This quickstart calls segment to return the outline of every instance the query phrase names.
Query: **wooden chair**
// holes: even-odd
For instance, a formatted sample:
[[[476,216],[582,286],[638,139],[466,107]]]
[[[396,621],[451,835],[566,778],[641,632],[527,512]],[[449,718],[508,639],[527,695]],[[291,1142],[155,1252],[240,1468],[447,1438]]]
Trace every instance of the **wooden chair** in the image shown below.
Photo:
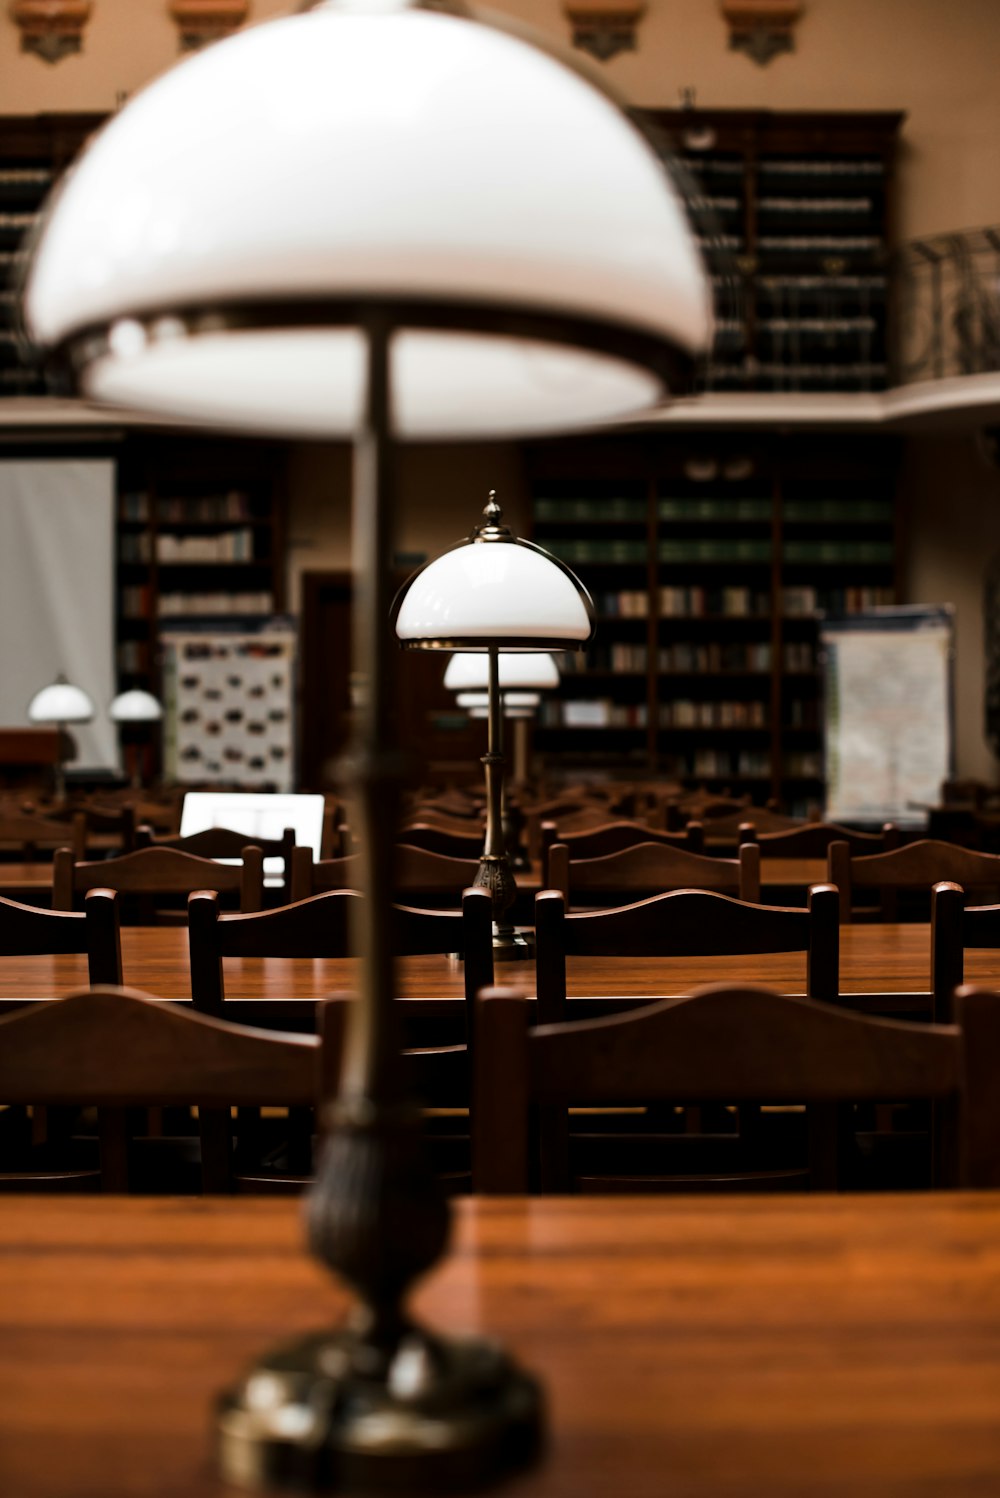
[[[399,843],[394,852],[393,883],[398,898],[421,908],[460,908],[463,890],[473,885],[479,868],[479,859],[459,859]],[[360,865],[359,858],[314,861],[310,848],[297,848],[294,853],[291,898],[296,902],[325,891],[357,887]]]
[[[188,906],[189,944],[193,1003],[200,1012],[219,1017],[225,1013],[224,958],[331,958],[351,954],[351,909],[362,895],[341,889],[270,911],[246,915],[220,914],[217,896],[205,890],[190,895]],[[430,1047],[418,1079],[419,1090],[428,1104],[467,1108],[471,1086],[467,1047],[471,1043],[475,994],[493,982],[492,901],[485,889],[466,889],[460,911],[430,911],[394,906],[393,946],[398,955],[452,952],[463,953],[466,997],[458,1045]],[[259,1187],[269,1184],[253,1159],[257,1149],[253,1121],[244,1120],[243,1173]],[[231,1131],[227,1114],[202,1118],[203,1131],[211,1133],[216,1154],[223,1153]],[[298,1117],[290,1124],[293,1154],[301,1158],[308,1122]],[[401,1006],[400,1019],[410,1018],[410,1002]]]
[[[88,959],[88,974],[91,985],[121,984],[122,966],[117,894],[113,889],[94,887],[85,896],[83,913],[39,909],[0,898],[0,956],[86,954]]]
[[[618,852],[595,858],[571,858],[567,843],[555,843],[549,850],[547,882],[569,901],[594,905],[612,903],[618,905],[628,898],[635,899],[673,889],[702,889],[731,894],[755,904],[760,898],[760,852],[753,843],[739,847],[737,859],[715,858],[665,844],[644,842]]]
[[[746,806],[736,811],[711,819],[706,828],[707,839],[714,844],[728,844],[746,840],[745,829],[752,828],[756,834],[788,833],[811,825],[799,818],[790,817],[762,807]]]
[[[168,848],[215,860],[243,859],[245,851],[249,846],[258,847],[263,858],[280,857],[283,861],[283,890],[285,903],[294,897],[291,892],[292,874],[292,855],[296,845],[295,831],[291,828],[284,829],[281,838],[269,839],[254,837],[229,828],[213,827],[186,836],[176,835],[158,835],[149,825],[141,825],[136,832],[136,847],[141,848]]]
[[[103,986],[19,1011],[0,1019],[0,1100],[9,1103],[99,1107],[102,1124],[100,1161],[102,1189],[123,1192],[129,1185],[128,1143],[124,1131],[103,1127],[104,1118],[120,1119],[128,1106],[197,1106],[207,1114],[247,1105],[311,1106],[321,1099],[320,1043],[314,1036],[279,1034],[240,1026],[182,1010],[135,990]],[[220,1141],[205,1136],[202,1142],[202,1182],[205,1192],[228,1192],[234,1185],[228,1136]],[[340,1062],[339,1024],[324,1041]],[[47,1183],[58,1184],[62,1172]]]
[[[76,813],[65,821],[29,810],[0,817],[0,857],[13,858],[20,862],[31,863],[39,860],[40,855],[52,855],[56,849],[69,848],[73,857],[83,859],[86,848],[86,819],[84,813]]]
[[[930,891],[935,884],[944,881],[956,882],[965,888],[976,887],[1000,888],[1000,855],[984,854],[943,842],[923,839],[884,853],[858,857],[851,854],[849,846],[842,842],[831,842],[828,851],[828,878],[840,891],[841,922],[852,921],[855,894],[859,891],[878,891],[880,899],[879,911],[883,920],[893,921],[897,914],[897,892],[902,889]]]
[[[646,843],[685,849],[694,853],[702,853],[704,849],[703,827],[700,822],[692,821],[679,833],[658,832],[641,823],[627,820],[615,820],[587,829],[562,833],[556,821],[544,821],[541,826],[541,859],[543,884],[548,885],[552,883],[548,869],[548,857],[551,847],[557,843],[565,843],[571,859],[601,857]]]
[[[541,892],[535,900],[536,969],[539,1021],[556,1022],[566,1017],[566,956],[648,956],[753,955],[763,952],[806,952],[806,989],[809,996],[834,1003],[839,995],[838,892],[830,885],[812,886],[805,909],[749,904],[711,890],[681,889],[618,908],[566,914],[564,896],[553,890]]]
[[[148,897],[140,911],[148,920],[156,897],[190,894],[193,890],[208,889],[237,894],[241,911],[260,911],[263,901],[263,858],[259,847],[245,847],[242,865],[232,866],[169,848],[146,848],[121,857],[97,862],[77,862],[69,849],[58,850],[54,859],[53,909],[72,911],[76,897],[90,889],[104,887],[116,889],[122,894]]]
[[[566,914],[563,896],[551,890],[535,897],[537,1014],[539,1023],[562,1022],[567,1018],[566,956],[658,956],[753,955],[766,952],[804,952],[806,956],[806,992],[812,997],[835,1003],[839,994],[839,955],[836,889],[822,884],[810,889],[807,908],[787,908],[744,903],[718,892],[683,889],[616,909]],[[698,1144],[707,1168],[717,1173],[735,1168],[730,1162],[735,1152],[743,1166],[768,1154],[761,1136],[760,1116],[745,1108],[738,1117],[739,1136],[717,1142],[717,1149]],[[549,1161],[565,1157],[569,1128],[566,1113],[547,1113],[541,1122],[541,1149]],[[842,1124],[837,1119],[817,1113],[808,1122],[813,1135],[812,1153],[829,1159]],[[691,1135],[703,1133],[699,1112],[685,1113],[685,1128]],[[694,1152],[695,1144],[687,1143],[686,1153]]]
[[[720,985],[611,1018],[529,1028],[529,1008],[514,990],[496,988],[481,995],[477,1025],[482,1044],[477,1059],[474,1116],[474,1179],[477,1192],[521,1194],[532,1186],[529,1118],[532,1104],[553,1107],[689,1098],[786,1104],[858,1102],[896,1096],[920,1097],[953,1107],[960,1121],[958,1161],[952,1177],[965,1186],[1000,1186],[1000,1091],[995,1084],[1000,1061],[1000,995],[966,988],[957,993],[955,1026],[922,1025],[879,1019],[759,987]],[[568,1162],[548,1163],[542,1158],[535,1178],[543,1191],[567,1189]],[[647,1177],[597,1182],[600,1190],[648,1190],[661,1183]]]
[[[398,842],[407,846],[421,848],[450,858],[469,859],[478,859],[484,844],[483,832],[471,832],[467,834],[449,833],[422,821],[405,825],[398,834]]]
[[[932,982],[935,1020],[944,1023],[951,1020],[953,994],[964,982],[964,957],[966,949],[1000,950],[1000,905],[966,906],[964,890],[959,883],[942,881],[932,889],[931,913],[931,944]]]
[[[892,823],[885,823],[880,833],[867,833],[841,827],[835,823],[813,822],[803,823],[789,830],[761,832],[752,822],[744,822],[738,829],[738,843],[755,842],[759,845],[762,858],[825,858],[832,842],[839,841],[846,843],[852,855],[862,855],[889,851],[898,845],[899,829]]]
[[[225,994],[222,964],[223,958],[331,958],[351,955],[350,917],[353,904],[364,897],[353,891],[340,889],[272,910],[247,914],[222,914],[216,893],[203,889],[191,894],[187,905],[193,1003],[201,1012],[218,1016],[224,1014]],[[493,982],[492,931],[492,901],[484,889],[466,889],[458,911],[423,910],[397,905],[394,909],[393,943],[397,955],[451,952],[464,954],[466,999],[471,1004],[477,990]]]

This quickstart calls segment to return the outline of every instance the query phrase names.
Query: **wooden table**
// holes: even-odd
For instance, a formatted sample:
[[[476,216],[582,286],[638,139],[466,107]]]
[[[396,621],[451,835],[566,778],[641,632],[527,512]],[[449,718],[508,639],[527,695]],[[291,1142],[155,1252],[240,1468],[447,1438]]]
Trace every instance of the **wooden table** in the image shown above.
[[[545,1381],[550,1403],[550,1448],[542,1466],[497,1490],[501,1498],[897,1498],[986,1498],[1000,1487],[1000,1193],[893,1197],[520,1199],[458,1202],[455,1251],[415,1298],[419,1312],[443,1330],[495,1333]],[[286,1200],[98,1200],[9,1199],[0,1218],[0,1489],[6,1498],[221,1498],[232,1493],[212,1475],[209,1435],[212,1398],[269,1344],[338,1319],[345,1301],[333,1282],[303,1253],[300,1206]]]
[[[731,978],[765,983],[787,992],[804,992],[805,954],[789,953],[744,957],[612,958],[606,956],[568,959],[568,992],[590,1011],[608,997],[652,997],[688,992],[699,984]],[[913,1009],[913,995],[927,995],[930,984],[930,929],[922,924],[868,924],[841,928],[841,990],[847,999],[888,1012]],[[267,1023],[275,1013],[288,1022],[311,1014],[314,1000],[335,991],[353,991],[358,967],[352,959],[271,959],[225,960],[226,998],[233,1001],[232,1018]],[[174,1002],[190,998],[186,928],[130,928],[122,929],[124,982]],[[26,1000],[51,998],[87,984],[85,957],[0,957],[0,1011]],[[441,1001],[442,1010],[451,1008],[465,993],[462,963],[443,955],[404,958],[399,961],[400,997]],[[969,951],[966,961],[966,981],[1000,984],[1000,951]],[[534,966],[530,962],[497,969],[498,981],[533,988]],[[878,995],[877,1005],[865,997]]]

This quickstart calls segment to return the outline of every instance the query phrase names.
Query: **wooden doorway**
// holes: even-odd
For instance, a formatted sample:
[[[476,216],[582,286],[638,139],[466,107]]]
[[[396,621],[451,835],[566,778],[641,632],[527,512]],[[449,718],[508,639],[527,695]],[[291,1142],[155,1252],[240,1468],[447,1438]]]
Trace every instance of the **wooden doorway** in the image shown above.
[[[302,790],[325,791],[336,784],[335,765],[347,746],[350,705],[352,580],[349,571],[304,573],[302,577],[301,652],[300,775]],[[420,777],[426,783],[478,783],[483,775],[479,761],[486,748],[486,725],[456,710],[452,695],[444,689],[443,678],[448,656],[445,652],[401,652],[398,677],[398,729],[400,742],[421,758]]]

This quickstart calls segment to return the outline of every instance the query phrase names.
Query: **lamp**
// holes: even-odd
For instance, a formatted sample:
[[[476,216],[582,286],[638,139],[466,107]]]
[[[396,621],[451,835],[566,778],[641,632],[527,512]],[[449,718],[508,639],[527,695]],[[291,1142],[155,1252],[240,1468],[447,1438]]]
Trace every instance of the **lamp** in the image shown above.
[[[541,700],[539,693],[525,692],[505,692],[501,691],[501,702],[505,717],[520,714],[532,715]],[[464,692],[456,694],[456,702],[459,707],[477,713],[481,710],[488,710],[489,702],[488,692]]]
[[[65,675],[60,673],[54,682],[37,692],[30,701],[27,709],[29,720],[34,723],[56,725],[58,732],[58,744],[55,768],[55,794],[58,801],[65,800],[65,737],[67,724],[91,722],[95,715],[95,704],[85,691],[69,682]]]
[[[492,899],[494,961],[507,961],[530,956],[530,946],[508,918],[517,892],[503,826],[505,757],[503,751],[501,697],[504,671],[509,686],[537,685],[539,675],[559,678],[549,651],[584,650],[594,633],[594,610],[588,592],[566,565],[533,543],[515,537],[504,521],[492,489],[484,511],[485,523],[474,528],[470,537],[423,567],[404,584],[393,606],[397,638],[405,649],[457,649],[464,654],[483,653],[483,664],[477,672],[458,655],[445,673],[446,688],[459,682],[488,687],[489,723],[487,752],[482,761],[486,777],[487,813],[484,846],[474,884],[489,890]],[[546,652],[546,663],[540,671],[518,673],[513,654]]]
[[[407,1286],[440,1258],[448,1232],[447,1206],[425,1157],[418,1113],[401,1092],[388,889],[403,763],[394,738],[389,563],[394,547],[396,438],[522,435],[567,430],[633,413],[663,397],[710,341],[710,288],[679,199],[654,152],[608,94],[510,31],[394,0],[325,4],[239,32],[183,62],[128,102],[94,141],[60,192],[36,243],[23,298],[28,333],[65,361],[84,395],[177,420],[292,437],[354,439],[355,667],[367,680],[350,756],[362,824],[361,989],[348,1029],[341,1089],[308,1211],[313,1250],[354,1287],[362,1306],[340,1333],[324,1332],[268,1356],[224,1401],[219,1414],[220,1463],[236,1482],[364,1487],[468,1485],[528,1456],[537,1443],[541,1404],[536,1384],[489,1342],[449,1340],[420,1330],[402,1309]]]
[[[148,724],[161,720],[163,715],[162,706],[157,698],[143,689],[135,688],[118,693],[109,705],[109,716],[112,721],[122,726],[122,740],[124,749],[130,725]],[[133,788],[140,789],[142,784],[141,764],[142,756],[142,744],[133,741],[127,745],[131,750],[131,781]]]

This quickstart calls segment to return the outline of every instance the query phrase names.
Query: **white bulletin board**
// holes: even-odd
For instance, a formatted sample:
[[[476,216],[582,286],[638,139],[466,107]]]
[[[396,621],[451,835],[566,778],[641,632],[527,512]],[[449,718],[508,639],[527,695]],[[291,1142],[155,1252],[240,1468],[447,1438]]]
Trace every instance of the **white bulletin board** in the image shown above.
[[[826,819],[839,822],[894,822],[906,826],[922,826],[926,806],[939,803],[941,782],[953,773],[953,609],[951,605],[882,608],[843,619],[825,619],[820,630],[825,662],[825,747],[827,782]]]

